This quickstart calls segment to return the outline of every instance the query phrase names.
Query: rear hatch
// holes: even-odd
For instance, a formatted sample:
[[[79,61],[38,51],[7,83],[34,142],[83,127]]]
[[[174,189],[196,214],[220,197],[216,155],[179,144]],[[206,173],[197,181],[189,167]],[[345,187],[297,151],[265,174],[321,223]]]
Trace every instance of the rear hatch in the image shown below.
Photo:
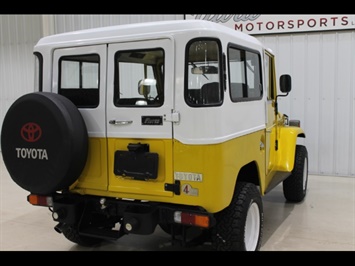
[[[54,91],[66,96],[76,104],[84,118],[89,133],[89,154],[86,166],[75,187],[85,193],[146,200],[155,200],[160,197],[171,197],[173,193],[166,184],[173,184],[173,153],[172,149],[173,129],[173,117],[172,110],[174,110],[173,91],[174,83],[172,77],[174,72],[172,39],[159,39],[91,46],[59,49],[55,50],[53,74],[54,80],[58,80],[58,86],[54,83]]]

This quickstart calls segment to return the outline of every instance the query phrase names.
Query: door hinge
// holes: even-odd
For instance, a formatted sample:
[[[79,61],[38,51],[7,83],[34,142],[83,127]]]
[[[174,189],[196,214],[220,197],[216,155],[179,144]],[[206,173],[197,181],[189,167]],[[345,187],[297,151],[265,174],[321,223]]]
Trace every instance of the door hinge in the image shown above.
[[[164,115],[164,121],[176,123],[179,123],[180,121],[180,113],[176,111],[172,110],[172,112],[168,115]]]

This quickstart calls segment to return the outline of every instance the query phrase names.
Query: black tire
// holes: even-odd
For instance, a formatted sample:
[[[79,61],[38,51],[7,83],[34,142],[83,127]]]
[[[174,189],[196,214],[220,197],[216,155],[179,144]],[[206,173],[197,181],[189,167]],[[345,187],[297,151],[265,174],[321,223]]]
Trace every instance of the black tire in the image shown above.
[[[36,92],[24,95],[15,101],[11,106],[6,114],[2,127],[1,136],[1,145],[4,162],[11,177],[20,187],[32,193],[41,194],[49,194],[69,187],[80,175],[86,163],[88,151],[88,138],[86,126],[82,117],[76,106],[64,96],[47,92]]]
[[[85,236],[80,235],[75,227],[65,224],[64,224],[61,229],[61,231],[66,238],[70,241],[75,243],[81,246],[87,247],[91,247],[99,244],[104,241],[103,239]]]
[[[263,206],[261,196],[259,191],[255,185],[251,183],[242,182],[238,182],[236,188],[235,193],[229,206],[216,215],[216,225],[212,230],[212,243],[215,250],[220,251],[258,251],[261,245],[263,229]]]
[[[306,147],[302,145],[297,145],[296,148],[295,157],[294,168],[291,175],[283,181],[283,190],[284,196],[288,201],[295,202],[301,202],[305,198],[307,190],[308,180],[308,153]]]
[[[209,228],[208,230],[197,227],[192,227],[194,226],[182,228],[184,227],[175,224],[173,230],[170,225],[166,223],[160,223],[159,225],[162,230],[163,231],[169,235],[173,237],[174,241],[181,241],[180,243],[184,246],[188,247],[195,246],[199,246],[204,244],[207,242],[211,243],[211,231]]]
[[[175,235],[182,235],[182,230],[183,232],[182,226],[176,225],[175,223],[174,227],[175,225],[174,229],[171,228],[171,225],[166,223],[159,223],[160,228],[166,233],[170,235],[174,234]],[[173,232],[172,230],[174,230],[174,232]]]

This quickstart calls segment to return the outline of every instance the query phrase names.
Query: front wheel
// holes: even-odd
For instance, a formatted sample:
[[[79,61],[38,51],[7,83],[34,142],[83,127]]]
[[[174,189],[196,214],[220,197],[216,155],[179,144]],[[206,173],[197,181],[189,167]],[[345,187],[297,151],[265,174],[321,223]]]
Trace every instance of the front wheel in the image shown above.
[[[256,251],[260,249],[262,237],[263,223],[263,208],[261,196],[259,191],[255,185],[251,183],[239,182],[237,184],[235,193],[229,206],[216,215],[216,225],[212,231],[212,242],[215,250],[220,251]]]
[[[302,145],[297,145],[296,148],[295,157],[294,168],[291,175],[283,181],[283,188],[284,196],[288,201],[295,202],[301,202],[305,198],[307,189],[308,177],[308,153],[306,147]]]

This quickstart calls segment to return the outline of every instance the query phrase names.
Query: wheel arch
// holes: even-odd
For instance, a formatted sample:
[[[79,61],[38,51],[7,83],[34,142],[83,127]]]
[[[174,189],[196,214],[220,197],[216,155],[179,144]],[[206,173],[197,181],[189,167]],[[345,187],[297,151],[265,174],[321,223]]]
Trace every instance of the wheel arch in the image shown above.
[[[241,182],[247,182],[255,184],[257,186],[261,185],[260,184],[260,178],[259,169],[256,161],[253,161],[243,166],[238,173],[236,183]]]
[[[278,148],[275,171],[290,172],[294,169],[294,161],[296,149],[297,141],[300,138],[304,138],[306,137],[305,133],[302,128],[293,126],[288,127],[282,127],[279,129]]]

